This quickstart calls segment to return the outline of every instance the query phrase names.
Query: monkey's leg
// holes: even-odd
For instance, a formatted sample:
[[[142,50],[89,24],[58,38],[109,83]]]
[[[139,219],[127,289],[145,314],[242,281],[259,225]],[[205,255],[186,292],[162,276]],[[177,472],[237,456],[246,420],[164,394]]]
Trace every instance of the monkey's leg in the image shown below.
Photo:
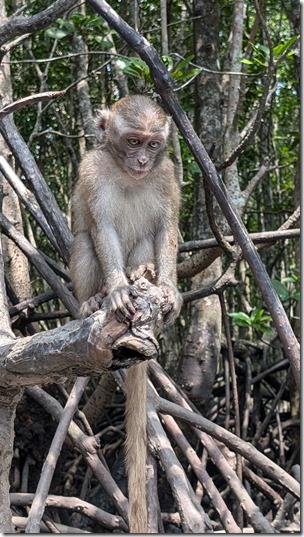
[[[71,278],[73,282],[75,295],[82,306],[80,313],[81,317],[86,317],[98,310],[106,293],[103,286],[101,270],[92,241],[89,234],[85,232],[81,232],[75,236],[72,248],[70,267]]]
[[[152,238],[148,237],[143,237],[133,248],[130,253],[128,257],[127,263],[126,274],[132,282],[138,279],[142,276],[145,276],[149,281],[154,282],[156,275],[155,271],[154,258],[154,247],[153,243]]]

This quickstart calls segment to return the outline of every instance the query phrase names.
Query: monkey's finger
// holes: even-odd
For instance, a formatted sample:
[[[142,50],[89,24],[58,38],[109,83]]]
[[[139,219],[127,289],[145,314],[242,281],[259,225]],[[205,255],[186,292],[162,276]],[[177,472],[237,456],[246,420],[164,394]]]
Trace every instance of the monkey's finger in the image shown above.
[[[117,293],[113,293],[110,297],[110,299],[111,309],[115,312],[119,311],[123,311],[123,304],[119,294]]]
[[[124,290],[122,293],[122,300],[124,305],[131,314],[134,314],[136,310],[130,298],[130,295],[129,290]],[[134,296],[137,296],[136,292],[134,290]],[[131,293],[132,295],[133,293],[133,289]],[[131,289],[130,290],[131,292]]]
[[[115,315],[118,321],[121,322],[127,321],[127,320],[125,316],[120,310],[116,310],[115,313]]]
[[[119,294],[115,295],[115,311],[117,312],[119,311],[124,317],[124,318],[128,320],[132,318],[132,313],[133,315],[135,311],[127,293],[121,293],[123,294]]]
[[[130,286],[130,292],[129,294],[133,297],[135,298],[139,296],[139,291],[132,286]]]

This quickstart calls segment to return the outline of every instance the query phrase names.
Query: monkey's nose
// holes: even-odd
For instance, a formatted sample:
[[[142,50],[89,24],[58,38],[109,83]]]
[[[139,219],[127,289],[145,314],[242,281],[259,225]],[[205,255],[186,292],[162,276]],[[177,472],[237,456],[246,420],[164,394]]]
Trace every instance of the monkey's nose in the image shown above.
[[[148,159],[146,156],[141,156],[143,157],[140,157],[137,159],[139,163],[139,164],[144,166],[146,163],[147,165]]]

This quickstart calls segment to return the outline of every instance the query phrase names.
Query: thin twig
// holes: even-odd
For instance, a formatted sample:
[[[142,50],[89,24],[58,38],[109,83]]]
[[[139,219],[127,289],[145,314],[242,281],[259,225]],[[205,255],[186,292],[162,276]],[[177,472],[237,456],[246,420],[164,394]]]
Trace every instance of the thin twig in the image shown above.
[[[241,437],[241,431],[240,412],[238,390],[234,356],[233,352],[233,348],[230,328],[225,301],[223,293],[219,293],[219,298],[221,306],[223,323],[226,337],[229,364],[232,387],[232,391],[234,404],[235,422],[235,432],[236,436]],[[242,456],[237,452],[236,459],[236,471],[237,475],[242,483],[242,464],[243,466]],[[242,514],[238,506],[238,512],[237,521],[242,528],[244,524]]]
[[[54,100],[64,96],[66,92],[63,90],[61,91],[49,91],[36,94],[28,96],[13,102],[3,107],[0,111],[0,121],[6,116],[16,111],[31,105],[36,104],[39,102]]]
[[[254,244],[262,243],[267,242],[275,242],[279,240],[299,238],[301,232],[300,228],[290,229],[286,227],[286,231],[280,228],[276,231],[272,231],[259,233],[250,233],[249,235]],[[179,252],[183,252],[192,251],[203,249],[214,248],[219,247],[217,240],[213,238],[208,239],[198,240],[185,242],[179,245]],[[235,240],[233,236],[224,236],[225,241],[231,244],[235,244]],[[288,220],[283,225],[287,225]],[[294,220],[291,221],[294,223]]]

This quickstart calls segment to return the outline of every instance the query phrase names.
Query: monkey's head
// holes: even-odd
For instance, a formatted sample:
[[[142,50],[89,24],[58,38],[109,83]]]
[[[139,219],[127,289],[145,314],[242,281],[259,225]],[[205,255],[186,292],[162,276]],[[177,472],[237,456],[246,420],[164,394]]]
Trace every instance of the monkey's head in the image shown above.
[[[170,130],[170,119],[160,107],[148,97],[137,95],[124,98],[115,103],[110,109],[97,111],[97,138],[101,143],[103,148],[106,148],[113,155],[120,166],[132,177],[136,179],[141,179],[145,177],[160,160],[165,150]]]

